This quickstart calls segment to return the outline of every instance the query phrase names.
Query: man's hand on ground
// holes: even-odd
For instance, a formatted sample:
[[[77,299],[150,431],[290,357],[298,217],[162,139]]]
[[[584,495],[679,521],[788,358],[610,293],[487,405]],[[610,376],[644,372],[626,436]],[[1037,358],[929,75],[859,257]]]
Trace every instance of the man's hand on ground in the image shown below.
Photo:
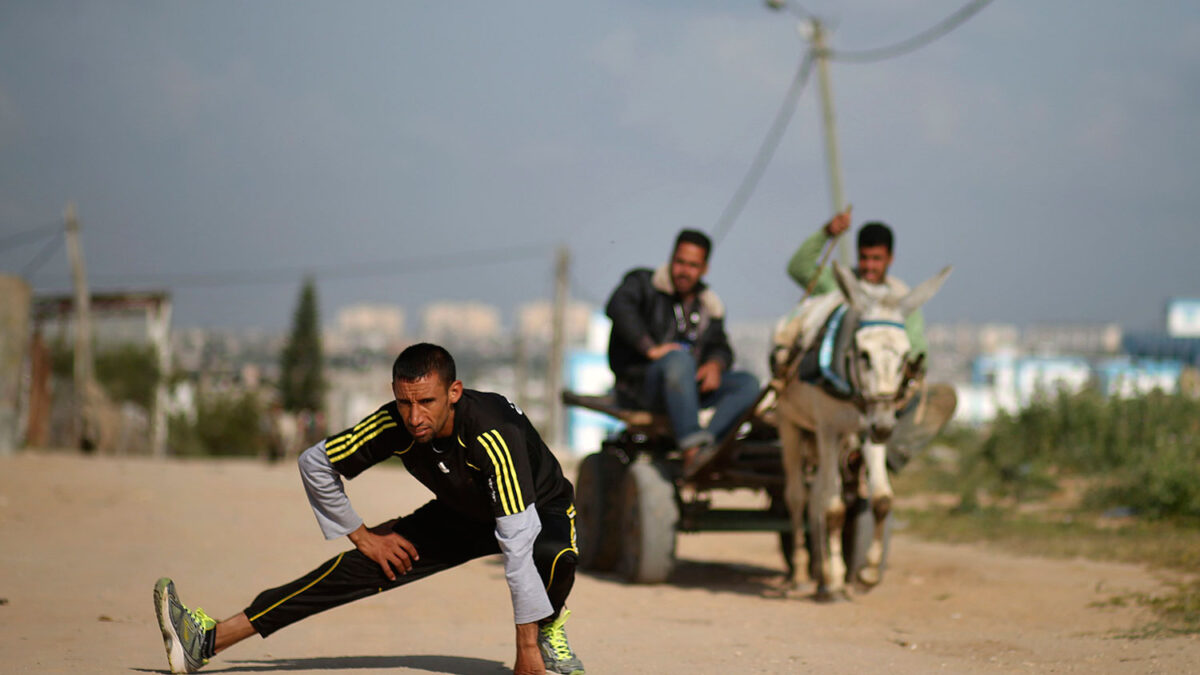
[[[537,644],[538,623],[516,624],[516,642],[517,652],[513,671],[515,675],[545,675],[546,672],[544,662]]]
[[[410,570],[419,556],[413,544],[405,538],[394,532],[379,534],[373,531],[383,526],[369,529],[364,525],[360,525],[358,529],[348,535],[349,539],[362,554],[379,564],[387,579],[395,581],[397,572],[404,574]]]
[[[682,345],[675,343],[664,343],[651,348],[647,353],[648,358],[653,361],[657,360],[668,353],[675,350],[682,349]]]
[[[701,393],[708,393],[714,391],[720,386],[722,374],[722,366],[719,362],[713,361],[708,361],[697,368],[696,373],[696,379]]]

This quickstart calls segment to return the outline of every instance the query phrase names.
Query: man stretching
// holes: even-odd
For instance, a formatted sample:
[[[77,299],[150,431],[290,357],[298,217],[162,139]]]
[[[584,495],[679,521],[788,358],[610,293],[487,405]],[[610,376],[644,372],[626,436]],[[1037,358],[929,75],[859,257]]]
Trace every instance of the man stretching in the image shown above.
[[[172,580],[161,578],[154,587],[155,604],[171,670],[175,673],[195,672],[215,654],[257,633],[263,637],[318,612],[406,584],[488,554],[502,553],[516,623],[515,675],[539,673],[583,674],[584,668],[569,646],[564,627],[569,611],[563,608],[573,584],[578,553],[575,542],[573,488],[558,463],[522,411],[499,394],[463,389],[450,354],[440,346],[422,343],[406,348],[393,363],[392,386],[395,399],[352,428],[323,440],[301,454],[298,462],[309,501],[327,540],[346,535],[355,548],[334,557],[299,579],[260,593],[244,611],[217,623],[198,608],[190,610],[179,601]],[[341,482],[394,455],[400,458],[411,475],[434,493],[434,499],[408,515],[368,528],[351,506]]]

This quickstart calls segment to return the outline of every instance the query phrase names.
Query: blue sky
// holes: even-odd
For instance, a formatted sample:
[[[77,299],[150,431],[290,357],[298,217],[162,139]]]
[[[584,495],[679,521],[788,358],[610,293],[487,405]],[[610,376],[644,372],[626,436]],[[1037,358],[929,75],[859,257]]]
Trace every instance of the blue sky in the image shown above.
[[[625,269],[665,261],[673,235],[682,227],[712,228],[751,162],[804,52],[795,17],[754,2],[558,3],[218,2],[6,2],[0,5],[0,238],[60,221],[67,200],[77,203],[90,276],[95,289],[170,289],[179,326],[287,326],[304,268],[316,273],[324,317],[353,302],[393,302],[414,312],[431,299],[479,299],[505,308],[551,295],[554,246],[570,247],[575,297],[601,302]],[[967,23],[918,52],[875,64],[830,64],[845,184],[857,221],[885,220],[898,231],[896,274],[913,284],[952,263],[956,272],[926,310],[930,321],[1118,321],[1133,329],[1157,329],[1169,296],[1200,296],[1197,177],[1200,163],[1200,6],[1189,3],[995,1]],[[814,78],[755,195],[714,254],[709,276],[736,321],[769,319],[786,312],[800,293],[783,273],[789,254],[831,211]],[[832,48],[850,51],[890,45],[920,32],[961,7],[962,0],[810,1],[801,4],[830,24]],[[69,289],[66,255],[61,247],[30,276],[38,292]],[[0,272],[18,275],[30,265],[41,244],[0,249]]]

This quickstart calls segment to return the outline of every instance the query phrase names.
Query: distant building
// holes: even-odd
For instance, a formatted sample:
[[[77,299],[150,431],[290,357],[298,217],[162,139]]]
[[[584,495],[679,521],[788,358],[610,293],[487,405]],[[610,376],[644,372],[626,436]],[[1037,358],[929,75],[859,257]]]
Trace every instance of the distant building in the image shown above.
[[[1167,307],[1167,335],[1172,338],[1200,338],[1200,298],[1176,298],[1169,301]]]
[[[332,352],[341,352],[359,350],[366,350],[374,352],[394,352],[403,340],[405,331],[405,312],[400,306],[377,304],[355,304],[338,311],[333,328],[327,332],[325,340],[325,350]]]
[[[1097,366],[1097,370],[1101,390],[1105,395],[1126,398],[1149,393],[1156,390],[1166,393],[1175,393],[1179,388],[1180,379],[1183,371],[1183,364],[1177,361],[1136,361],[1126,356],[1107,360]]]
[[[496,307],[480,302],[468,301],[464,302],[439,302],[428,305],[423,309],[422,324],[422,339],[449,346],[476,345],[499,340],[504,334],[500,312]]]
[[[956,386],[960,402],[954,415],[957,421],[970,424],[979,424],[992,420],[1000,411],[1013,413],[1029,405],[1041,396],[1056,396],[1059,392],[1074,393],[1080,391],[1089,384],[1093,376],[1092,366],[1086,358],[1075,356],[1019,356],[1015,350],[1003,350],[999,352],[980,356],[974,360],[971,383]]]
[[[547,345],[551,342],[553,327],[553,305],[550,301],[542,300],[521,305],[517,310],[517,324],[520,335],[527,344],[535,347]],[[589,324],[594,308],[587,303],[573,302],[566,307],[565,326],[565,340],[567,345],[580,345],[586,340]]]
[[[615,379],[607,361],[607,350],[612,321],[598,310],[590,313],[585,324],[585,334],[580,347],[567,352],[564,372],[565,388],[578,394],[591,395],[607,395],[611,392]],[[603,440],[623,426],[620,421],[601,413],[578,407],[569,407],[564,411],[565,429],[564,437],[569,451],[578,456],[598,451]]]
[[[1022,342],[1024,349],[1030,353],[1045,354],[1070,354],[1096,356],[1103,355],[1114,355],[1120,353],[1122,342],[1123,332],[1120,325],[1114,323],[1100,324],[1062,324],[1054,323],[1032,325],[1025,329]]]

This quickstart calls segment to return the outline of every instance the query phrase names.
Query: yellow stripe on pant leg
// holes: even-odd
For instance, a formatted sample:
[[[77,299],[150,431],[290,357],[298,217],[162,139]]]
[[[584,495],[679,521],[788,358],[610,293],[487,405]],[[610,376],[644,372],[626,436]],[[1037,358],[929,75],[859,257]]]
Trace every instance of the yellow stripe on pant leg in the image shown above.
[[[329,569],[316,579],[307,585],[275,603],[249,619],[251,622],[256,620],[283,603],[310,588],[330,574],[338,565],[345,554],[343,551],[337,558]]]

